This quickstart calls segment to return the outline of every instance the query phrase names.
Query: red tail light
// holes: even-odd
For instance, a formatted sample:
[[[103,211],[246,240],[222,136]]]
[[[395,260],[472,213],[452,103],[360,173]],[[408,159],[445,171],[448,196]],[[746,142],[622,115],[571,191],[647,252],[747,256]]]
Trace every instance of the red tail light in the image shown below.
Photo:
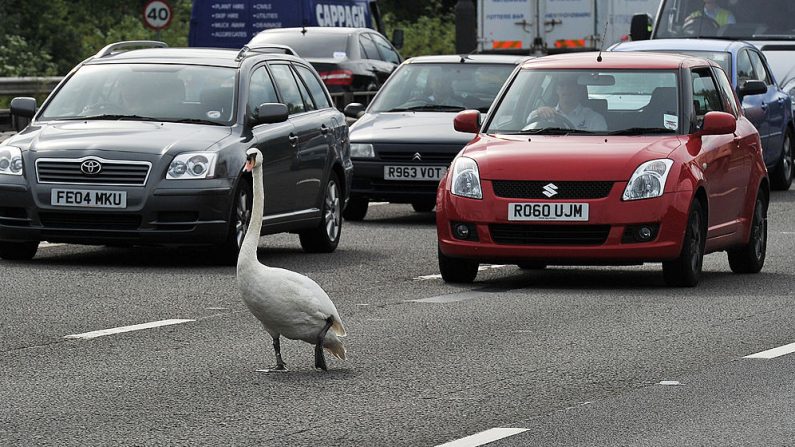
[[[326,72],[319,72],[320,77],[327,86],[344,86],[351,85],[353,81],[353,75],[352,71],[348,70],[334,70]]]

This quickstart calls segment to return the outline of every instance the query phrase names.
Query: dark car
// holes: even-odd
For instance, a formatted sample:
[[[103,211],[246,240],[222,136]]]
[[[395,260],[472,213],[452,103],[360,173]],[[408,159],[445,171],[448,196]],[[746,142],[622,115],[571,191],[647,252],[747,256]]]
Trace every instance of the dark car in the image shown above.
[[[298,232],[303,249],[312,252],[331,252],[340,239],[341,211],[349,191],[352,168],[344,116],[332,107],[329,95],[310,64],[294,56],[253,51],[210,49],[160,48],[166,44],[154,42],[124,42],[110,45],[75,68],[51,94],[37,112],[34,98],[15,98],[10,106],[12,114],[33,118],[29,126],[0,145],[0,257],[8,259],[32,259],[40,241],[121,245],[195,245],[215,247],[218,259],[234,259],[246,230],[251,208],[251,177],[242,171],[248,148],[257,147],[264,153],[265,211],[263,233]],[[134,46],[156,46],[152,48],[119,51]]]
[[[696,56],[712,60],[718,63],[725,72],[741,102],[745,115],[759,131],[763,146],[765,163],[769,171],[772,189],[785,190],[790,188],[793,178],[793,145],[795,141],[792,102],[790,95],[779,87],[764,54],[748,42],[704,39],[660,39],[646,41],[621,43],[611,47],[611,51],[640,51],[673,52]]]
[[[484,55],[444,55],[412,58],[403,63],[379,92],[366,112],[362,114],[363,106],[356,103],[348,105],[345,110],[348,117],[359,118],[351,128],[351,156],[354,161],[354,179],[349,203],[343,215],[349,220],[360,220],[365,217],[370,200],[411,203],[417,212],[428,212],[434,208],[437,185],[455,156],[473,136],[454,131],[453,120],[457,112],[470,108],[486,113],[503,84],[517,65],[529,58],[524,56]]]
[[[257,46],[273,44],[285,45],[291,48],[300,56],[312,64],[331,93],[363,91],[375,91],[381,86],[400,63],[402,59],[397,50],[387,39],[375,30],[367,28],[306,27],[304,28],[285,28],[264,30],[254,36],[249,42],[248,46]]]

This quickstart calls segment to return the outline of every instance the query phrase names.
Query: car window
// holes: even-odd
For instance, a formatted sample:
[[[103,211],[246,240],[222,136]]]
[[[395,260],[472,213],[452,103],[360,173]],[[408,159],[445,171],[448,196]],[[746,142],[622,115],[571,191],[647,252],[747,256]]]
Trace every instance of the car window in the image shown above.
[[[322,109],[331,107],[331,103],[330,103],[325,90],[318,78],[309,68],[296,64],[294,66],[308,88],[310,92],[315,104],[318,109]]]
[[[724,111],[723,106],[723,101],[711,74],[711,70],[705,67],[693,69],[691,73],[694,111],[696,116],[700,123],[706,113],[713,111]]]
[[[569,133],[624,134],[628,135],[677,133],[680,128],[679,85],[677,72],[673,70],[600,70],[596,71],[567,69],[551,70],[534,69],[521,71],[516,75],[491,114],[493,118],[487,124],[486,133],[507,134],[556,132]]]
[[[316,110],[317,108],[307,88],[303,82],[299,78],[296,74],[293,66],[293,75],[296,80],[296,83],[299,89],[301,95],[304,101],[305,107],[307,111]]]
[[[272,44],[279,44],[288,46],[297,52],[299,57],[306,58],[326,58],[343,59],[347,58],[348,44],[348,35],[334,32],[330,33],[325,32],[321,29],[313,30],[305,33],[295,30],[283,30],[262,32],[256,35],[250,42],[251,45]]]
[[[392,47],[390,43],[385,39],[379,35],[375,34],[370,34],[370,36],[373,40],[378,48],[382,56],[383,60],[396,64],[400,64],[400,57],[396,51]]]
[[[363,34],[359,36],[360,45],[363,51],[363,57],[369,59],[374,59],[378,60],[381,59],[380,55],[374,43],[367,34]]]
[[[161,64],[108,64],[83,66],[57,91],[40,115],[38,119],[78,119],[92,117],[96,119],[110,115],[131,118],[136,116],[167,121],[197,121],[220,124],[230,124],[234,118],[236,71],[230,68],[193,65]]]
[[[738,53],[737,62],[737,71],[738,81],[740,82],[748,80],[756,79],[755,76],[753,66],[747,50],[742,50]]]
[[[260,105],[264,103],[277,103],[279,102],[272,79],[265,66],[256,69],[251,76],[247,106],[247,112],[249,116],[253,116]]]
[[[764,81],[768,85],[772,85],[772,79],[762,60],[762,59],[758,53],[754,51],[748,51],[752,64],[754,68],[754,72],[756,76],[756,79]]]
[[[289,114],[301,113],[306,111],[303,99],[299,88],[289,66],[284,64],[276,64],[271,66],[272,73],[276,84],[282,97],[283,103],[287,106]]]
[[[718,82],[718,86],[722,97],[724,110],[732,114],[737,118],[739,115],[739,106],[737,105],[734,93],[730,83],[725,74],[722,70],[715,69],[713,73]]]
[[[421,110],[431,112],[453,112],[466,109],[476,109],[482,112],[487,112],[498,92],[515,67],[511,64],[449,63],[413,63],[403,65],[398,69],[382,89],[370,108],[371,113],[407,110]]]

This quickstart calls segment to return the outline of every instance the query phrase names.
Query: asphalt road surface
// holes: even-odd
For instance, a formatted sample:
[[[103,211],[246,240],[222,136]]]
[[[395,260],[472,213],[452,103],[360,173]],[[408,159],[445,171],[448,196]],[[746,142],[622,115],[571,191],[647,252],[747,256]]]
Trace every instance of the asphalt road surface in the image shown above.
[[[692,290],[665,287],[659,263],[633,267],[555,267],[542,271],[524,271],[512,266],[485,266],[472,286],[447,285],[438,277],[434,215],[414,213],[408,205],[374,205],[363,223],[344,222],[342,242],[335,254],[305,255],[294,235],[263,236],[257,253],[261,262],[306,274],[319,283],[333,299],[347,328],[348,362],[329,358],[329,372],[314,370],[312,345],[283,339],[281,348],[289,372],[258,372],[275,364],[270,338],[238,297],[234,268],[213,265],[207,252],[183,249],[121,248],[44,244],[33,261],[0,263],[0,445],[83,445],[437,446],[495,445],[510,446],[704,446],[793,445],[795,428],[795,354],[787,354],[795,341],[795,191],[773,193],[769,216],[769,245],[766,266],[759,275],[731,274],[725,254],[707,255],[701,284]]]

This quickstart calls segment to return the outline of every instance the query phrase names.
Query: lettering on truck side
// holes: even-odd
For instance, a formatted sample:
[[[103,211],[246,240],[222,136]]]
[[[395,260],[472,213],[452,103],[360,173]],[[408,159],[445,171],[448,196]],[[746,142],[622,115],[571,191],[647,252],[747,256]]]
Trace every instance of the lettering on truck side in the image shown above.
[[[318,3],[316,6],[316,18],[319,26],[332,27],[367,27],[366,22],[366,6],[349,6],[330,4],[322,4]]]

